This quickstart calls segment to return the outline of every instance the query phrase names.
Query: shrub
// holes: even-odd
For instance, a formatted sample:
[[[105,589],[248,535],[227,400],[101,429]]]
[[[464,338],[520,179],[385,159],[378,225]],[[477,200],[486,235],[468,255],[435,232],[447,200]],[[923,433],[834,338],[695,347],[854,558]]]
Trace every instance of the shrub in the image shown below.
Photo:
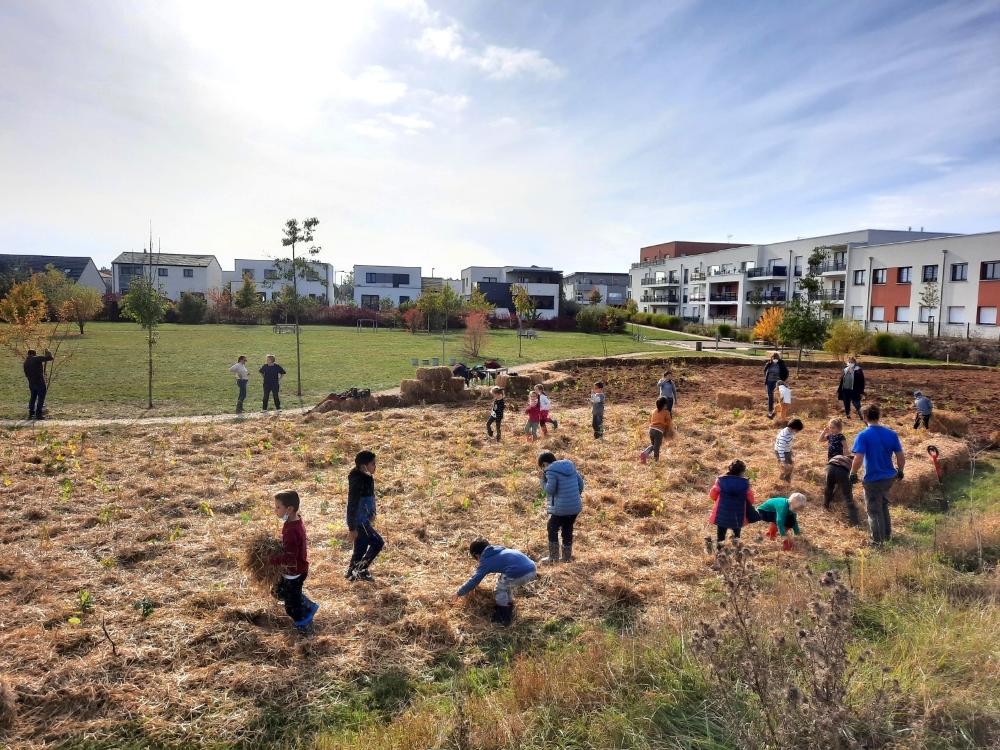
[[[473,357],[479,357],[481,349],[486,346],[489,334],[489,325],[486,313],[480,310],[474,310],[466,314],[465,321],[465,347],[468,354]]]
[[[908,335],[897,335],[882,331],[874,336],[872,346],[874,352],[880,356],[904,358],[918,357],[920,353],[920,347],[917,341]]]
[[[599,305],[590,305],[580,309],[576,317],[576,328],[582,332],[589,333],[617,333],[623,331],[626,318],[624,311]]]
[[[868,351],[872,344],[872,337],[858,321],[846,320],[838,320],[833,323],[829,330],[827,339],[823,346],[824,350],[840,357],[850,354]]]
[[[718,325],[717,331],[720,337],[727,338],[731,337],[733,330],[733,326],[727,323],[723,323]]]
[[[753,328],[753,337],[767,342],[778,344],[778,331],[784,317],[784,312],[782,308],[776,307],[772,307],[765,311],[763,315],[758,319]]]
[[[181,294],[177,307],[177,314],[179,318],[179,322],[183,324],[199,324],[203,322],[207,308],[207,303],[204,297],[194,294],[185,292]]]

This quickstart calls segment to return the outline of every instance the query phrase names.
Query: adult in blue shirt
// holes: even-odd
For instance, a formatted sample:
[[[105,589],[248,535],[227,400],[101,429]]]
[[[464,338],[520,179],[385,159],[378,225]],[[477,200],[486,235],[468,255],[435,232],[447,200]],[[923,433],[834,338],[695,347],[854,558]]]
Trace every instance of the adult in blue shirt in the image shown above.
[[[857,482],[857,473],[863,462],[865,470],[863,486],[871,535],[874,544],[879,545],[891,539],[891,523],[889,511],[889,494],[895,481],[903,479],[905,456],[898,436],[895,431],[880,424],[880,408],[876,405],[869,405],[865,411],[865,420],[868,426],[856,436],[852,449],[854,456],[851,469],[851,482]],[[896,461],[893,466],[893,455]]]

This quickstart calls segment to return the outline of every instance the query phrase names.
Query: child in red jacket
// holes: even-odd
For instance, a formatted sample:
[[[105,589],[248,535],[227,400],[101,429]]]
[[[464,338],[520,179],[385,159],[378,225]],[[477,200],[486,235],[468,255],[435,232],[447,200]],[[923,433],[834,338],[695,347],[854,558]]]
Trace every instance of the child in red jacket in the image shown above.
[[[304,524],[299,513],[300,501],[297,491],[287,490],[277,493],[274,497],[274,511],[284,522],[282,529],[282,552],[271,559],[271,564],[280,565],[284,568],[281,581],[275,586],[274,595],[284,602],[286,612],[292,620],[295,627],[304,632],[308,631],[319,606],[303,594],[303,585],[308,573],[309,566],[307,550],[307,539]]]
[[[541,418],[541,409],[538,394],[533,391],[529,393],[528,406],[524,413],[527,415],[527,421],[524,429],[528,436],[529,441],[533,441],[537,439]]]

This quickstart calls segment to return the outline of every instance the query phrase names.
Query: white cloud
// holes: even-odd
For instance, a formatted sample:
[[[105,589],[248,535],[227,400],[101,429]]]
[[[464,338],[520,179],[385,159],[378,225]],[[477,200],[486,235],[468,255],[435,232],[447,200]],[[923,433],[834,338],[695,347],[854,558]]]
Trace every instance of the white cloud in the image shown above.
[[[389,114],[385,114],[381,117],[385,122],[389,123],[399,128],[408,133],[413,134],[423,130],[428,130],[434,128],[434,123],[427,119],[417,114],[403,115]]]
[[[490,45],[475,59],[475,64],[486,72],[492,78],[501,79],[508,79],[523,74],[531,74],[543,79],[558,79],[565,73],[557,65],[536,50],[503,47]]]
[[[401,134],[411,136],[434,129],[435,125],[432,121],[416,113],[405,115],[390,113],[383,113],[375,117],[367,118],[353,125],[352,129],[357,133],[368,138],[379,140],[391,140]]]
[[[406,94],[408,89],[407,84],[393,77],[390,72],[381,66],[370,66],[354,77],[345,77],[340,93],[346,98],[354,99],[374,105],[382,106],[396,102]]]
[[[458,113],[464,111],[468,106],[471,100],[467,95],[461,95],[436,94],[431,96],[431,106],[438,110],[453,113]]]
[[[429,27],[424,29],[415,44],[418,50],[435,56],[444,59],[455,61],[466,57],[469,53],[462,43],[462,33],[456,24],[441,28]]]

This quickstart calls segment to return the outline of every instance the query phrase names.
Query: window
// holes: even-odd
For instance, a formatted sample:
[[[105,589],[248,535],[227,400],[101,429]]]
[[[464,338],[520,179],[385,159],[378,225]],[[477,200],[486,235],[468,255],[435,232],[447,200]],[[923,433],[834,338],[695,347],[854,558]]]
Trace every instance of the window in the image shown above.
[[[857,286],[865,284],[865,270],[855,270],[853,276],[853,284]]]
[[[366,272],[366,284],[390,285],[395,288],[402,286],[409,286],[410,280],[409,274],[380,273],[381,272]]]
[[[378,310],[379,308],[380,297],[377,295],[361,295],[361,308]]]
[[[873,321],[880,322],[885,320],[884,315],[884,307],[878,306],[872,306],[871,320]]]
[[[985,262],[981,264],[981,269],[980,280],[996,280],[1000,279],[1000,261],[992,261],[990,262]]]
[[[936,265],[924,265],[922,268],[922,282],[936,282],[938,279],[938,266]]]
[[[166,268],[159,268],[157,269],[158,275],[158,277],[167,277],[168,275],[168,269]]]
[[[887,270],[886,268],[881,268],[879,269],[873,269],[872,284],[886,284]]]
[[[409,296],[405,295],[401,295],[399,298],[399,303],[400,305],[406,302],[410,302],[411,298]]]
[[[965,323],[965,306],[948,306],[948,324],[958,324]]]
[[[496,277],[485,277],[481,280],[485,283],[496,283],[498,282],[498,278]]]
[[[183,269],[183,277],[186,278],[193,278],[194,276],[194,270],[190,268],[187,268]]]
[[[924,306],[920,306],[919,311],[919,322],[924,323],[930,322],[930,320],[933,316],[933,308],[928,307]]]
[[[539,296],[531,295],[534,301],[538,310],[555,310],[555,300],[554,296]]]
[[[897,283],[902,284],[907,284],[911,283],[912,267],[901,267],[897,269]]]
[[[978,310],[977,322],[981,325],[997,325],[997,307],[980,307]]]
[[[910,308],[907,306],[897,306],[895,309],[895,322],[910,322]]]
[[[247,277],[252,280],[255,279],[255,273],[254,269],[248,268],[244,268],[242,271],[241,277]]]
[[[951,281],[966,281],[967,277],[968,263],[953,263],[951,266]]]
[[[264,274],[264,278],[268,280],[274,280],[278,279],[278,274],[277,270],[273,269],[265,269]]]
[[[863,306],[851,306],[851,318],[855,320],[863,320]]]

